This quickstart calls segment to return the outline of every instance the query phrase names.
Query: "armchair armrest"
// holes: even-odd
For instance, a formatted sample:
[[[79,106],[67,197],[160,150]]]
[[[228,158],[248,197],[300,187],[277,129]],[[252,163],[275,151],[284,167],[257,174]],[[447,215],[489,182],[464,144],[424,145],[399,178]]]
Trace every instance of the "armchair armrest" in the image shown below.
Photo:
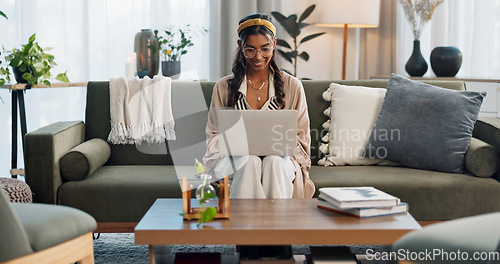
[[[64,122],[57,122],[38,129],[25,135],[25,165],[26,181],[32,190],[34,197],[34,202],[42,203],[57,204],[57,192],[59,187],[62,183],[59,164],[59,159],[68,151],[84,141],[85,129],[83,121],[68,121]]]
[[[496,117],[479,117],[475,124],[473,132],[473,137],[481,140],[495,147],[497,151],[500,151],[500,119]]]

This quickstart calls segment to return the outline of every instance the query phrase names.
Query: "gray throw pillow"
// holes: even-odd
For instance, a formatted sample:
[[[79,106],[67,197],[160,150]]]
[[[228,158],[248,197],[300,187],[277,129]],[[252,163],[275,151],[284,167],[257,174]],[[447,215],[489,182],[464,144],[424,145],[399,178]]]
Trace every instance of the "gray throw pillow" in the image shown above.
[[[103,165],[110,157],[110,148],[107,142],[99,138],[95,138],[78,145],[69,151],[59,160],[61,177],[62,175],[66,180],[71,181],[83,180],[93,172]]]
[[[481,140],[472,137],[471,141],[465,154],[465,166],[466,170],[478,177],[490,177],[494,175],[500,168],[500,159],[496,150],[493,146]]]
[[[379,115],[363,155],[367,157],[385,159],[399,163],[408,167],[452,173],[464,173],[464,157],[470,142],[474,125],[477,119],[482,100],[486,94],[472,91],[459,91],[442,88],[409,79],[392,73],[387,89],[386,95]]]

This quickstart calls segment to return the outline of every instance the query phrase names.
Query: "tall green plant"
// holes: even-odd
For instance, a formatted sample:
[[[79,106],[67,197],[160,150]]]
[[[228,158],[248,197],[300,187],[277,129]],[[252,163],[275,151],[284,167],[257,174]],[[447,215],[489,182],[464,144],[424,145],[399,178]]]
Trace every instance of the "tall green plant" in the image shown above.
[[[274,17],[292,38],[293,40],[293,48],[288,42],[283,39],[277,39],[277,45],[286,49],[277,49],[281,56],[293,65],[293,75],[296,76],[297,74],[297,61],[299,57],[305,61],[309,61],[309,54],[304,51],[301,52],[297,49],[304,43],[320,36],[326,33],[326,32],[317,33],[309,35],[305,37],[298,41],[298,38],[300,34],[302,29],[310,25],[310,24],[302,22],[314,11],[315,5],[310,5],[300,16],[300,18],[295,14],[290,15],[287,17],[280,13],[275,11],[271,13]]]

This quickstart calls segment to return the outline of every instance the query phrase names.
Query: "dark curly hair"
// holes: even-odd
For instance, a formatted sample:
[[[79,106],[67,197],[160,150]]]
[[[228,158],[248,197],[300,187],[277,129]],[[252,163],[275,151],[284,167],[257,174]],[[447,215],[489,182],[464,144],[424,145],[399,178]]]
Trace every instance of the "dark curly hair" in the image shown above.
[[[233,62],[232,70],[234,77],[227,80],[229,87],[228,107],[234,107],[240,97],[239,88],[240,87],[247,70],[247,62],[242,53],[241,47],[238,47],[235,58]],[[270,69],[273,74],[275,91],[276,97],[280,107],[284,109],[285,103],[283,99],[285,95],[283,89],[284,83],[282,70],[279,67],[276,60],[276,53],[274,49],[270,62]],[[271,39],[275,38],[274,34],[266,27],[261,25],[254,25],[242,30],[239,35],[240,40],[244,43],[248,36],[261,34],[267,36]],[[260,13],[256,13],[245,17],[238,22],[240,24],[250,19],[258,18],[267,20],[271,22],[271,18],[266,14]]]

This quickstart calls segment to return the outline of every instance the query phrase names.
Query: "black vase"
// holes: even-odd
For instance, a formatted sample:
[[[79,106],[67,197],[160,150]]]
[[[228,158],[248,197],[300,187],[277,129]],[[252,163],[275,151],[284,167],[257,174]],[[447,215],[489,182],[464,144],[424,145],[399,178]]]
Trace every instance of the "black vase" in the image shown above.
[[[457,74],[460,69],[462,62],[462,54],[460,50],[455,47],[450,46],[448,47],[437,47],[432,50],[430,58],[431,67],[436,76],[441,77],[453,77]]]
[[[20,71],[19,67],[12,67],[15,79],[17,83],[27,83],[28,81],[23,78],[23,74],[27,72],[27,70],[23,72]]]
[[[418,40],[414,40],[413,45],[413,51],[411,56],[407,62],[405,66],[405,69],[410,76],[412,76],[416,77],[416,76],[420,77],[424,75],[428,69],[428,65],[425,60],[421,53],[420,48],[420,41]]]
[[[135,53],[136,51],[137,63],[137,72],[139,77],[142,78],[147,75],[151,78],[158,73],[159,65],[159,53],[157,50],[153,50],[149,47],[150,45],[157,46],[158,42],[156,37],[153,32],[149,29],[143,29],[135,35],[134,48]]]
[[[162,61],[162,72],[163,76],[171,77],[173,79],[178,79],[180,75],[181,69],[181,62],[179,61]]]

